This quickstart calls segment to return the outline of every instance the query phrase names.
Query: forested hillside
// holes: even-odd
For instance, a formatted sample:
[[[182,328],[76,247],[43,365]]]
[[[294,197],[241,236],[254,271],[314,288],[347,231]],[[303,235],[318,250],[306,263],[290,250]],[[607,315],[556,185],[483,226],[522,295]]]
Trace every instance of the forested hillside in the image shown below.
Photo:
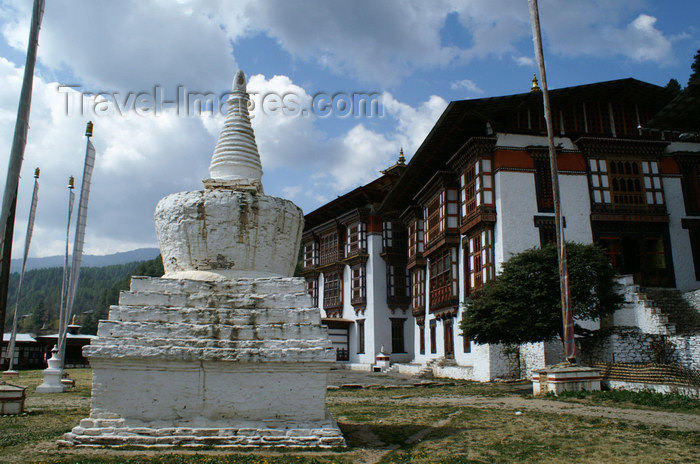
[[[79,283],[73,312],[76,316],[76,322],[82,325],[81,333],[95,333],[99,319],[106,317],[109,305],[117,303],[119,290],[128,288],[131,275],[144,275],[159,276],[163,274],[162,262],[160,256],[150,261],[138,262],[100,267],[81,267]],[[55,333],[58,329],[58,316],[60,307],[61,293],[62,267],[32,270],[25,272],[19,308],[20,320],[18,331],[33,333]],[[7,317],[5,325],[5,333],[10,331],[19,277],[19,273],[13,273],[10,278]]]

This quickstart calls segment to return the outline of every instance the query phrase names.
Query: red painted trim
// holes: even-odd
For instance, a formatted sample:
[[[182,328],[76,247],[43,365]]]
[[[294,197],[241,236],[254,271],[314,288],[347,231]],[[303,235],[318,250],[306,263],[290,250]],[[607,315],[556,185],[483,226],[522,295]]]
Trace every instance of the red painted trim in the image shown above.
[[[367,228],[367,233],[382,233],[382,221],[380,216],[372,214],[368,217]]]
[[[527,151],[505,150],[499,150],[494,153],[494,160],[492,170],[494,171],[503,168],[534,169],[534,160]]]
[[[601,380],[600,376],[596,377],[580,377],[558,378],[548,378],[547,381],[549,383],[561,383],[573,381],[595,380]]]
[[[680,174],[680,169],[675,159],[671,158],[662,158],[660,162],[660,172],[663,174]]]
[[[578,171],[584,173],[586,172],[586,160],[582,154],[574,153],[560,153],[557,158],[558,169],[561,171]]]

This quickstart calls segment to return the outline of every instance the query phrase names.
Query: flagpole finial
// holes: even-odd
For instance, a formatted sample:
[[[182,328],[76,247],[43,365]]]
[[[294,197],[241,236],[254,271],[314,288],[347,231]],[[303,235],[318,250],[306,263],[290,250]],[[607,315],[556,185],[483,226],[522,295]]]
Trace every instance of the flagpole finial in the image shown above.
[[[91,137],[93,134],[93,125],[92,121],[88,121],[85,134],[87,137]]]
[[[73,189],[74,187],[74,177],[72,176],[69,177],[68,187],[69,189]]]
[[[39,178],[40,174],[40,168],[38,167],[36,168],[35,169],[34,176],[35,178]]]

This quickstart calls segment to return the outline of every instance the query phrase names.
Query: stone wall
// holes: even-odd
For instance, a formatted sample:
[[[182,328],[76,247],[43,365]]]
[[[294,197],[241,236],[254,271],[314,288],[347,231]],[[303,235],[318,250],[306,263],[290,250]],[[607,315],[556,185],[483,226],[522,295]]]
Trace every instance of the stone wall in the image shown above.
[[[644,333],[636,328],[616,328],[585,339],[578,339],[579,358],[586,363],[604,362],[641,363],[651,362],[670,363],[676,364],[686,369],[700,370],[700,335],[664,335]]]

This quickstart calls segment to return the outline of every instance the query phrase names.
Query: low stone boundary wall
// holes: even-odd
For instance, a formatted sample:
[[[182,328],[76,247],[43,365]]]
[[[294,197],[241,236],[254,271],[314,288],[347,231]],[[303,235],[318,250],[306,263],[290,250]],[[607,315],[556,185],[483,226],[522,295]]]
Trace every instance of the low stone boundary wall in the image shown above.
[[[591,366],[600,369],[602,379],[605,381],[615,381],[648,384],[656,384],[700,387],[700,372],[680,368],[672,365],[653,363],[592,363]]]
[[[669,335],[649,334],[632,327],[617,327],[611,330],[600,331],[600,333],[591,337],[577,339],[579,355],[580,359],[590,365],[597,362],[616,363],[671,363],[676,364],[687,370],[700,371],[700,335]]]

